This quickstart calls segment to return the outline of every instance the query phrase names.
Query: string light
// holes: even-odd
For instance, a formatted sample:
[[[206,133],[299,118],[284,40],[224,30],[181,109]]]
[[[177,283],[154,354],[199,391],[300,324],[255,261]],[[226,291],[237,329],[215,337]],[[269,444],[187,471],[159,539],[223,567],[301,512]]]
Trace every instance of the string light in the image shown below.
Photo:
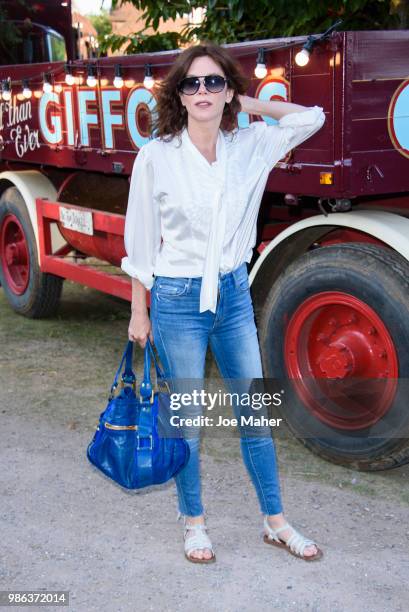
[[[31,98],[32,94],[32,92],[29,86],[29,82],[28,79],[24,79],[22,82],[22,93],[24,97],[24,98],[28,99]]]
[[[95,76],[95,67],[91,64],[88,65],[87,77],[87,81],[86,79],[87,86],[92,88],[96,86],[97,84],[97,80]]]
[[[51,93],[52,91],[52,87],[50,73],[44,73],[43,92],[46,93]]]
[[[265,53],[264,48],[259,48],[254,73],[257,78],[262,79],[267,75],[267,68],[265,62]]]
[[[121,65],[117,64],[115,66],[115,76],[113,81],[113,85],[118,89],[122,88],[124,84],[123,80],[122,75]]]
[[[36,89],[32,91],[30,87],[30,79],[22,79],[22,90],[16,94],[17,99],[29,99],[33,96],[39,99],[43,92],[48,93],[55,91],[62,92],[62,84],[56,84],[53,88],[52,77],[57,71],[43,73],[42,91]],[[295,63],[300,66],[307,65],[316,44],[329,38],[329,34],[343,22],[338,20],[320,36],[315,37],[311,35],[307,38],[302,48],[295,56]],[[299,43],[292,42],[284,44],[258,48],[258,51],[254,73],[257,78],[262,79],[267,75],[267,68],[265,60],[265,53],[269,51],[275,51],[279,49],[296,47]],[[127,87],[131,87],[136,83],[132,78],[124,82],[121,64],[115,64],[115,68],[113,84],[118,89],[122,88],[125,83]],[[10,77],[1,81],[0,98],[7,102],[12,99],[12,82]],[[65,83],[70,86],[76,83],[80,84],[84,81],[81,75],[75,77],[72,72],[72,67],[68,61],[65,65]],[[83,63],[82,66],[87,66],[87,77],[86,82],[89,87],[95,87],[98,81],[95,75],[96,68],[95,64]],[[145,72],[143,86],[150,90],[155,84],[151,64],[145,64]],[[155,63],[154,68],[162,67],[169,68],[172,64],[166,63]],[[237,59],[251,55],[255,52],[253,50],[237,55]],[[100,81],[101,86],[106,86],[109,82],[106,77],[101,76]],[[127,65],[127,68],[133,68],[140,69],[140,65]]]
[[[155,82],[152,72],[152,68],[150,64],[146,64],[145,67],[145,75],[144,79],[143,84],[145,88],[150,89],[154,86]]]
[[[321,35],[319,37],[315,37],[311,35],[308,37],[301,50],[296,54],[295,59],[295,63],[300,66],[304,66],[308,64],[311,54],[316,43],[323,41],[329,38],[330,33],[342,23],[342,20],[339,19],[332,25]]]
[[[72,74],[72,70],[70,65],[69,64],[65,64],[65,70],[66,74],[65,79],[66,84],[70,86],[74,85],[75,81],[75,79],[73,75]]]

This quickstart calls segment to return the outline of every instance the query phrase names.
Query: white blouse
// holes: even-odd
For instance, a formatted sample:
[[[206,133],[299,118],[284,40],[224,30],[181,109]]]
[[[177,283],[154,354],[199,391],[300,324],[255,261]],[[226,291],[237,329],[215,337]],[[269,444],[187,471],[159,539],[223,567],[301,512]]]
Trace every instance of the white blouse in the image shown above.
[[[158,138],[150,141],[140,149],[133,166],[125,223],[124,242],[127,256],[122,259],[121,267],[127,274],[140,280],[148,290],[152,288],[155,274],[173,277],[202,277],[199,312],[207,310],[216,311],[218,280],[218,274],[231,271],[245,261],[250,262],[256,239],[258,211],[269,173],[288,152],[319,130],[326,120],[322,107],[313,106],[302,112],[285,114],[276,124],[268,126],[264,121],[256,121],[231,133],[224,133],[219,130],[216,148],[216,161],[210,164],[192,142],[185,127],[180,136],[166,143]]]

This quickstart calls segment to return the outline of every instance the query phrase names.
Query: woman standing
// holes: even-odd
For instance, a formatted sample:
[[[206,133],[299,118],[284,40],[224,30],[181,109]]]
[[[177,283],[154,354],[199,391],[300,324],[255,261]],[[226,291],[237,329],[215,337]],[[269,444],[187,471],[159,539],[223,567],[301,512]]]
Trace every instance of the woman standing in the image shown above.
[[[246,96],[247,83],[238,64],[226,49],[209,43],[195,46],[183,51],[158,88],[156,99],[155,138],[141,148],[135,160],[132,173],[124,237],[127,256],[122,261],[122,269],[132,277],[132,314],[128,330],[129,338],[144,347],[148,336],[157,349],[167,376],[172,379],[203,379],[208,342],[223,377],[231,379],[263,378],[259,346],[248,280],[247,266],[256,240],[256,224],[261,199],[269,173],[285,154],[321,128],[326,118],[321,107],[306,107],[287,102],[263,101]],[[305,560],[319,559],[323,554],[315,543],[305,538],[288,523],[283,517],[274,443],[270,435],[264,437],[241,437],[240,442],[243,459],[256,491],[264,518],[265,541],[280,547]],[[185,557],[192,562],[207,563],[215,560],[214,550],[206,532],[201,495],[199,460],[199,441],[198,437],[188,440],[191,452],[188,464],[175,478],[179,504],[178,518],[184,518]],[[263,121],[252,122],[248,128],[237,130],[237,114],[241,110],[252,115],[267,115],[279,121],[270,127]],[[147,314],[146,289],[151,289],[151,322]]]

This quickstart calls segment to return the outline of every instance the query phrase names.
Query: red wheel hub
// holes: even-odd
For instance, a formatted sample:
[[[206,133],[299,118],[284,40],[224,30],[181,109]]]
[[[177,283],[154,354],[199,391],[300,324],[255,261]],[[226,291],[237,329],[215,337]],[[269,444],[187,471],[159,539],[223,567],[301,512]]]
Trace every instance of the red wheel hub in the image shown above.
[[[22,226],[18,218],[12,214],[7,214],[4,218],[0,230],[0,256],[5,279],[10,290],[19,295],[23,294],[29,283],[30,263],[28,246]]]
[[[367,427],[378,421],[389,409],[396,393],[398,373],[398,359],[393,341],[384,323],[370,306],[352,295],[336,291],[319,293],[305,300],[297,309],[289,322],[285,337],[285,361],[289,378],[293,379],[298,395],[306,406],[316,417],[329,426],[352,430]]]

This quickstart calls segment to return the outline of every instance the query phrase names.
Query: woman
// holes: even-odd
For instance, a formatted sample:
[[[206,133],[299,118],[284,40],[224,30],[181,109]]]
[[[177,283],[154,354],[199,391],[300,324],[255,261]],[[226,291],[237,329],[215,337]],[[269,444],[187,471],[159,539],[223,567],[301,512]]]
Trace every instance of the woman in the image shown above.
[[[124,236],[127,257],[122,259],[122,269],[132,277],[132,313],[128,331],[130,339],[144,347],[148,337],[156,346],[167,376],[173,379],[203,379],[208,341],[222,377],[232,379],[263,378],[259,347],[247,271],[256,239],[256,222],[261,199],[269,173],[285,154],[320,129],[326,119],[321,108],[276,101],[262,101],[246,96],[247,83],[238,64],[226,49],[209,43],[191,47],[182,52],[158,88],[156,98],[155,137],[139,151],[133,166]],[[314,542],[305,538],[283,518],[274,444],[271,435],[240,439],[243,459],[255,488],[264,518],[264,540],[306,560],[319,559],[323,555]],[[179,504],[178,518],[184,518],[185,557],[191,562],[208,563],[215,560],[215,554],[206,530],[201,499],[199,460],[199,441],[197,437],[188,441],[191,453],[188,465],[175,477]],[[237,129],[237,114],[241,110],[252,115],[267,115],[279,121],[270,127],[263,121],[252,122],[248,128]],[[146,289],[151,289],[151,322],[147,314]]]

